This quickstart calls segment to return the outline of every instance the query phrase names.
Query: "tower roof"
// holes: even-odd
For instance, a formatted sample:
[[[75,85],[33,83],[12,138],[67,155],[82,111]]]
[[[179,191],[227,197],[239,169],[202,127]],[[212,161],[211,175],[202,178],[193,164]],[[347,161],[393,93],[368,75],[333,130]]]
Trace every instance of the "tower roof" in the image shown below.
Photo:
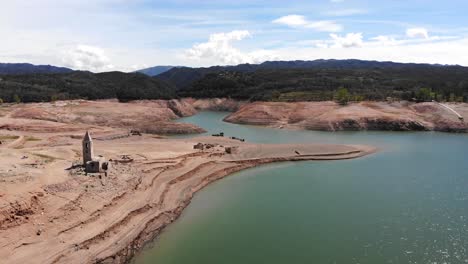
[[[86,133],[83,139],[84,142],[88,142],[92,141],[92,139],[89,131],[86,131]]]

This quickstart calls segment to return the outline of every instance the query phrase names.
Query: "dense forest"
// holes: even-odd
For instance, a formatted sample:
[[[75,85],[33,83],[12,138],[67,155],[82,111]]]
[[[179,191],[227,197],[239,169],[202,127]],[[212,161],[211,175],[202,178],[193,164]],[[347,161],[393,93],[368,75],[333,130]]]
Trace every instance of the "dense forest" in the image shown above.
[[[38,74],[16,75],[0,75],[0,99],[4,102],[36,102],[71,99],[87,99],[91,100],[102,99],[117,98],[121,101],[137,100],[142,99],[168,99],[176,97],[174,87],[170,84],[150,77],[140,73],[133,73],[111,72],[94,74],[90,72],[75,71],[70,73],[60,74]]]
[[[335,99],[338,89],[344,88],[350,100],[386,100],[390,98],[396,99],[426,101],[430,100],[449,101],[468,101],[468,68],[460,67],[405,67],[407,68],[365,69],[281,69],[259,70],[252,72],[229,72],[209,73],[189,86],[181,88],[178,92],[179,96],[200,98],[209,97],[230,97],[235,99],[273,101],[318,101]]]
[[[145,99],[169,99],[183,97],[205,98],[226,97],[243,100],[286,101],[309,101],[336,100],[343,103],[350,101],[396,99],[424,101],[432,100],[445,101],[468,101],[468,67],[450,66],[350,60],[319,60],[313,61],[268,62],[256,65],[244,64],[234,66],[218,66],[207,68],[198,68],[176,67],[155,77],[151,77],[140,73],[125,73],[119,72],[95,73],[79,71],[64,73],[45,74],[41,73],[0,75],[0,102],[36,102],[71,99],[100,99],[117,98],[121,101]]]

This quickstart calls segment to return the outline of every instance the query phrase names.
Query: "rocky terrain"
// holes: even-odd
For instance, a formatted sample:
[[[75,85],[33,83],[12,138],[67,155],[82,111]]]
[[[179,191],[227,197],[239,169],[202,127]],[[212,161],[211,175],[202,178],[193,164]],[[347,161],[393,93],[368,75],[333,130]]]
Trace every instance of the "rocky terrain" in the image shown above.
[[[345,106],[341,106],[334,102],[299,102],[295,103],[273,102],[256,102],[245,105],[235,112],[225,118],[227,122],[285,128],[332,131],[351,130],[377,130],[400,131],[432,131],[455,132],[468,132],[468,123],[458,118],[455,114],[444,107],[436,103],[385,102],[371,102],[351,103]],[[464,103],[456,104],[447,104],[465,118],[463,119],[468,121],[468,104]]]
[[[231,99],[223,98],[201,99],[185,98],[181,101],[192,106],[196,109],[202,111],[219,111],[234,112],[238,110],[244,105],[248,103],[244,101],[239,101]]]
[[[158,134],[178,134],[201,133],[205,131],[203,129],[191,124],[176,123],[172,121],[181,117],[190,116],[198,112],[192,105],[183,101],[175,100],[163,100],[137,101],[126,103],[120,103],[115,100],[87,101],[83,100],[75,100],[73,101],[60,101],[49,103],[42,103],[20,104],[7,105],[0,108],[0,128],[4,129],[26,131],[33,129],[37,131],[51,132],[68,131],[75,131],[80,127],[103,127],[124,128],[130,130],[138,130],[145,133]]]
[[[9,130],[54,132],[65,131],[75,131],[85,126],[91,128],[100,128],[104,127],[121,128],[129,130],[138,130],[144,133],[159,134],[184,134],[203,133],[204,129],[192,124],[186,124],[173,121],[179,118],[193,115],[200,111],[223,111],[234,112],[225,118],[226,122],[283,128],[332,131],[351,130],[417,131],[468,132],[468,123],[459,119],[454,113],[437,103],[383,102],[368,102],[352,103],[342,106],[334,102],[257,102],[251,103],[229,99],[199,99],[186,98],[177,100],[147,100],[122,103],[115,100],[86,101],[84,100],[60,101],[49,103],[13,104],[0,106],[0,128]],[[468,103],[452,103],[447,105],[468,120]]]

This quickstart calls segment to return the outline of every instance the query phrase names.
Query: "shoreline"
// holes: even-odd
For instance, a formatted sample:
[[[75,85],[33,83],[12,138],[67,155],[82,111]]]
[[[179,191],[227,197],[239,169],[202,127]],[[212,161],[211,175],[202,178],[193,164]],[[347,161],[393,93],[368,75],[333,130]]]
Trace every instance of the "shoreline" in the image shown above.
[[[449,103],[441,105],[435,102],[416,103],[405,101],[386,102],[376,101],[351,102],[344,106],[332,101],[308,102],[265,102],[259,101],[253,102],[239,101],[223,98],[207,99],[182,98],[175,100],[144,100],[122,103],[112,100],[88,101],[84,100],[64,101],[45,103],[15,104],[2,107],[0,115],[0,129],[21,132],[55,133],[64,132],[76,132],[85,129],[100,129],[107,128],[132,129],[145,133],[158,135],[197,134],[207,132],[202,128],[192,124],[173,121],[178,119],[195,115],[203,111],[221,111],[230,113],[222,120],[229,123],[260,126],[284,129],[322,131],[433,131],[455,133],[468,133],[468,103]]]
[[[271,163],[293,161],[354,159],[374,153],[376,149],[372,147],[355,145],[289,144],[274,145],[266,144],[254,144],[225,138],[201,137],[186,139],[157,139],[148,134],[138,137],[96,141],[96,148],[107,157],[114,157],[121,153],[129,154],[136,159],[132,164],[114,164],[109,177],[84,176],[78,172],[64,172],[65,165],[71,163],[75,156],[74,151],[80,150],[80,140],[73,140],[72,145],[57,145],[46,154],[57,158],[62,152],[62,158],[44,164],[43,174],[53,173],[56,183],[47,178],[36,182],[12,182],[5,186],[6,200],[17,201],[21,198],[21,203],[30,206],[20,211],[13,211],[14,221],[7,220],[0,228],[0,257],[8,263],[26,262],[32,258],[42,263],[128,263],[147,243],[156,239],[163,229],[178,218],[197,192],[212,183],[239,171]],[[8,150],[16,156],[45,147],[37,147]],[[210,149],[204,151],[194,150],[193,146],[198,143],[213,145]],[[229,155],[225,151],[225,147],[232,147],[237,150]],[[28,205],[30,199],[36,203]]]
[[[205,178],[205,182],[188,196],[186,200],[182,201],[180,205],[171,213],[169,222],[164,222],[159,224],[155,223],[162,215],[158,215],[151,220],[131,244],[122,249],[112,256],[107,257],[103,259],[98,259],[95,263],[117,263],[122,264],[127,263],[131,263],[132,259],[146,247],[150,243],[157,239],[164,229],[174,222],[177,221],[182,214],[183,210],[189,206],[194,196],[205,187],[217,181],[241,171],[269,164],[285,162],[295,162],[319,160],[342,160],[359,158],[368,155],[375,153],[377,149],[370,148],[366,151],[358,151],[351,153],[332,155],[334,154],[319,155],[314,158],[310,157],[286,158],[271,158],[259,159],[237,162],[239,166],[233,167],[229,170],[224,170],[215,172]],[[157,224],[153,228],[152,224]],[[164,215],[168,218],[167,214]]]

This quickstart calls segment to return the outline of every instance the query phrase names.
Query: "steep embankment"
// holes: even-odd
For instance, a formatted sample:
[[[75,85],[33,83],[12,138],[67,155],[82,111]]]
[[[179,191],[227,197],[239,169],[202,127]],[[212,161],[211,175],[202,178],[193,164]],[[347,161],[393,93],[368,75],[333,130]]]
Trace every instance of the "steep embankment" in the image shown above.
[[[75,131],[77,127],[90,126],[109,127],[139,130],[144,133],[159,134],[179,134],[202,133],[203,129],[192,124],[187,124],[172,122],[172,120],[182,117],[194,115],[198,112],[191,104],[178,100],[163,100],[137,101],[126,103],[120,103],[115,100],[89,101],[78,100],[73,101],[61,101],[53,103],[42,103],[22,104],[10,106],[5,108],[3,113],[5,117],[0,119],[0,127],[5,129],[29,131],[30,130],[47,132],[62,131]]]
[[[226,117],[224,121],[241,124],[247,124],[313,130],[337,131],[344,130],[379,130],[402,131],[429,131],[462,132],[468,132],[468,124],[446,109],[435,103],[422,103],[418,104],[406,102],[396,102],[392,103],[382,102],[371,102],[353,103],[346,106],[341,106],[333,102],[300,102],[296,103],[272,102],[257,102],[245,105],[236,112]],[[450,106],[460,113],[464,118],[468,120],[468,104],[451,104]]]
[[[185,98],[181,101],[192,106],[196,109],[202,111],[223,111],[234,112],[239,110],[243,106],[248,103],[244,101],[239,101],[231,99],[223,98],[200,99]]]

